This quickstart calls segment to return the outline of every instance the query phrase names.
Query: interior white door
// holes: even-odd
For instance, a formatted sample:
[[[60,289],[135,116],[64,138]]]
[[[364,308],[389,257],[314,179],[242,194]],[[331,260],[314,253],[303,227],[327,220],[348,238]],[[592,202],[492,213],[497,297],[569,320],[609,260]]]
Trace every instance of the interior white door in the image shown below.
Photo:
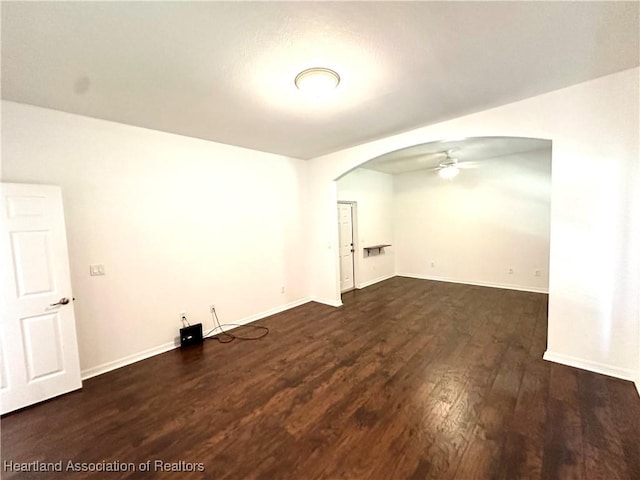
[[[341,292],[353,289],[355,285],[354,282],[354,255],[353,232],[353,208],[352,204],[342,203],[338,203],[338,210],[339,232],[339,249],[341,281]]]
[[[0,324],[0,409],[3,414],[82,387],[76,333],[61,190],[54,186],[1,183],[0,187],[1,205],[0,246],[2,258],[2,318]]]

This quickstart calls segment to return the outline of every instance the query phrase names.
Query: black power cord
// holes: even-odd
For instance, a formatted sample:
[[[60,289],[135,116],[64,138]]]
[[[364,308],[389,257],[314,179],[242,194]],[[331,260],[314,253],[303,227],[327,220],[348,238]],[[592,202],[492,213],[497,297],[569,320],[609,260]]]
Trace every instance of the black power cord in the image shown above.
[[[268,327],[253,325],[246,325],[230,323],[231,324],[220,324],[215,308],[211,307],[210,312],[212,317],[214,328],[202,336],[206,339],[211,339],[216,340],[220,343],[229,343],[236,339],[241,340],[258,340],[268,335],[269,331]],[[245,337],[234,334],[224,330],[223,327],[243,327],[250,328],[263,332],[259,335],[254,337]],[[220,330],[220,333],[210,336],[215,330]]]

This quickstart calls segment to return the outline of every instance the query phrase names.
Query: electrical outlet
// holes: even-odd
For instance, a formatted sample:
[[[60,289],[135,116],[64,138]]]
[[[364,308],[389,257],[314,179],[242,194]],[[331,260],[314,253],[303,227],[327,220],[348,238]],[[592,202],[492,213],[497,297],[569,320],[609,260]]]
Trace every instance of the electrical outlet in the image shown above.
[[[436,267],[435,266],[435,262],[431,261],[433,262],[430,262],[431,269],[432,268]]]
[[[514,273],[514,269],[513,268],[509,268],[508,270],[508,274],[512,274]]]
[[[215,304],[210,304],[209,307],[210,313],[213,313],[215,310],[216,309]]]
[[[534,270],[534,276],[536,277],[540,277],[541,275],[541,271],[539,269],[535,269],[537,270]]]
[[[186,318],[186,310],[185,312],[184,310],[179,312],[179,320],[180,324],[183,324],[183,318]]]
[[[281,286],[281,293],[285,293],[285,286]]]

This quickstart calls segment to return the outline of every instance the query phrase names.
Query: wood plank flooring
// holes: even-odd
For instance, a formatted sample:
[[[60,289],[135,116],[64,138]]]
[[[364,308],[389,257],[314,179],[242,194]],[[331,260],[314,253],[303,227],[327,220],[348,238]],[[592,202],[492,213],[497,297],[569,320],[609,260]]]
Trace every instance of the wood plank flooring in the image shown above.
[[[172,351],[86,381],[84,389],[1,418],[2,479],[133,479],[640,479],[640,399],[632,383],[542,361],[546,341],[547,295],[397,277],[343,296],[344,305],[339,310],[313,302],[257,322],[270,328],[269,336],[257,341],[206,342],[202,348]],[[6,462],[36,462],[62,462],[63,472],[31,473],[8,471]],[[117,466],[116,462],[134,464],[128,472],[87,472],[67,470],[69,460],[81,468]],[[140,464],[149,461],[151,472],[141,472]],[[200,462],[203,472],[188,471]]]

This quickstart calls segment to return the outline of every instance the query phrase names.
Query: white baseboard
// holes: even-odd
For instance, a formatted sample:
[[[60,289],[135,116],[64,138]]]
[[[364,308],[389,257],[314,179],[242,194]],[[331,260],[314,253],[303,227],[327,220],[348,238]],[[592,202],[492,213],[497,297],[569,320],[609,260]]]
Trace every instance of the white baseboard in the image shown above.
[[[175,340],[174,341],[163,344],[126,357],[97,366],[82,370],[81,375],[82,381],[134,363],[171,350],[179,347]],[[234,325],[241,326],[258,320],[296,307],[312,301],[312,298],[304,298],[299,300],[292,302],[246,317],[242,319],[233,321]],[[225,328],[225,330],[231,330],[238,327],[233,327]],[[215,331],[209,334],[215,334]]]
[[[81,379],[85,380],[134,363],[171,350],[176,348],[180,345],[176,345],[175,340],[143,351],[132,355],[127,356],[117,360],[109,362],[87,369],[81,371]]]
[[[626,369],[610,365],[574,357],[554,352],[547,350],[543,356],[545,360],[569,366],[578,368],[596,373],[631,381],[636,380],[636,375],[634,371],[630,369]],[[636,387],[638,387],[638,383],[636,381]]]
[[[239,325],[244,325],[261,319],[299,306],[309,302],[313,299],[307,297],[302,299],[279,306],[244,318],[239,320],[234,320],[233,323]]]
[[[343,304],[341,300],[337,300],[329,299],[321,297],[313,297],[309,300],[319,303],[334,307],[339,307],[343,306]]]
[[[428,275],[408,273],[396,273],[397,276],[419,279],[461,284],[480,286],[529,292],[536,293],[542,293],[547,294],[549,293],[548,289],[541,288],[508,284],[503,284],[486,282],[468,281]]]
[[[396,274],[392,274],[388,275],[382,276],[372,280],[356,285],[356,288],[361,289],[362,289],[385,280],[387,280],[396,276]]]

